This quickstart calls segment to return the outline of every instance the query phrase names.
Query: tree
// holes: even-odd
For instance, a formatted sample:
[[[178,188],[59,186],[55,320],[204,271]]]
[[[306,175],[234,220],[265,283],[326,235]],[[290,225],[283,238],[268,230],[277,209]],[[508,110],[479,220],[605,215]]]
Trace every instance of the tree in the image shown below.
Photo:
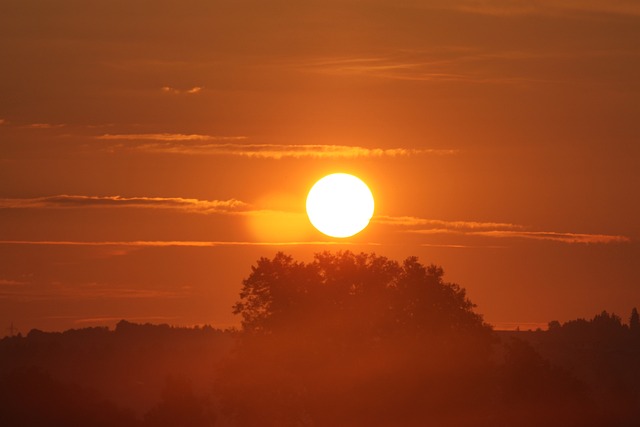
[[[244,280],[239,300],[234,306],[234,313],[242,316],[243,331],[250,333],[275,333],[299,328],[320,327],[324,329],[342,329],[351,325],[379,336],[387,334],[424,333],[463,331],[486,332],[490,329],[482,320],[482,316],[474,312],[475,305],[467,298],[465,289],[453,283],[443,282],[443,268],[433,265],[425,267],[414,257],[407,258],[402,264],[374,254],[355,254],[349,251],[335,253],[325,252],[316,254],[313,263],[295,262],[292,257],[279,252],[273,259],[260,258],[248,278]]]
[[[632,333],[635,334],[639,334],[640,332],[640,316],[636,307],[633,307],[629,322],[629,327]]]
[[[464,407],[464,414],[486,412],[487,395],[485,386],[490,364],[489,357],[492,341],[491,329],[476,312],[464,289],[453,283],[445,282],[443,268],[434,265],[424,266],[413,256],[401,263],[378,255],[346,251],[337,253],[321,252],[309,263],[295,261],[291,256],[279,253],[272,259],[260,258],[243,284],[234,312],[242,316],[243,338],[234,358],[224,369],[220,382],[225,400],[223,407],[235,414],[235,421],[241,425],[406,425],[433,423],[444,417],[459,414]]]

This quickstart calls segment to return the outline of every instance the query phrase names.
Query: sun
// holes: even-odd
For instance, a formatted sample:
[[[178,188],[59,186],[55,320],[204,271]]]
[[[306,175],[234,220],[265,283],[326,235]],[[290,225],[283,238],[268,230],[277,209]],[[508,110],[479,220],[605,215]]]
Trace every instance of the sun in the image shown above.
[[[332,237],[343,238],[352,236],[363,230],[369,223],[374,211],[374,198],[368,186],[361,180],[353,175],[342,173],[335,173],[324,177],[315,183],[308,194],[306,202],[306,209],[309,219],[313,226],[321,232]]]

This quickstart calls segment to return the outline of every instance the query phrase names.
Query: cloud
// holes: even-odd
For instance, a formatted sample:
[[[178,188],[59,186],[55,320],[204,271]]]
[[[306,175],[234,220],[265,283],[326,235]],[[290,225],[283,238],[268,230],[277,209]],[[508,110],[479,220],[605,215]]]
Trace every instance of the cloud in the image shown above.
[[[200,93],[203,89],[203,87],[197,86],[195,86],[189,89],[183,89],[185,90],[177,89],[169,86],[165,86],[161,88],[162,92],[177,95],[188,94],[186,95],[192,94],[196,94]]]
[[[311,246],[343,245],[374,246],[381,245],[377,243],[357,243],[338,241],[305,241],[271,242],[239,241],[35,241],[3,240],[0,244],[13,245],[65,246],[101,246],[140,247],[212,247],[235,246],[296,246],[300,245]]]
[[[150,133],[148,134],[106,134],[96,137],[97,139],[106,140],[119,140],[142,141],[146,141],[150,140],[155,141],[171,142],[192,141],[219,141],[242,140],[247,138],[244,136],[217,136],[197,134],[164,133]]]
[[[316,72],[338,75],[368,75],[381,78],[400,80],[445,81],[474,81],[478,79],[467,74],[455,72],[450,68],[446,66],[448,61],[439,60],[434,57],[404,55],[399,57],[377,57],[351,58],[347,57],[314,59],[309,61],[304,61],[294,66]]]
[[[252,144],[235,142],[245,140],[247,136],[220,136],[197,134],[167,133],[146,133],[144,134],[106,134],[95,137],[100,140],[113,141],[131,141],[135,144],[119,145],[110,148],[110,150],[132,150],[153,153],[165,153],[172,154],[234,156],[268,159],[297,158],[353,158],[376,157],[396,157],[426,154],[433,155],[450,155],[457,154],[460,150],[427,148],[419,149],[397,148],[368,148],[357,146],[353,146],[329,144]]]
[[[248,209],[248,204],[235,199],[223,200],[206,200],[186,198],[144,197],[98,196],[57,195],[43,197],[22,199],[10,198],[0,198],[0,209],[68,209],[91,208],[126,208],[171,209],[203,214],[220,213],[233,213]]]
[[[504,230],[491,230],[477,231],[456,229],[440,228],[432,229],[420,229],[408,230],[408,232],[420,234],[455,234],[469,236],[475,236],[497,238],[514,238],[552,241],[566,243],[596,244],[619,243],[629,243],[631,239],[625,236],[616,235],[573,233],[546,231],[526,231]]]
[[[585,244],[592,243],[624,243],[632,241],[629,237],[617,235],[595,234],[561,232],[549,231],[531,231],[525,226],[511,223],[468,221],[450,221],[429,219],[407,216],[394,217],[389,216],[374,217],[373,221],[382,224],[407,228],[404,232],[427,235],[444,234],[498,238],[513,238],[552,241],[566,243],[581,243]],[[446,247],[471,247],[466,245],[442,245]],[[423,228],[409,228],[421,226]]]
[[[2,125],[6,123],[9,123],[4,119],[0,119],[0,125]]]
[[[447,229],[468,229],[472,230],[477,229],[502,229],[507,230],[518,229],[522,229],[523,226],[509,223],[493,222],[463,221],[448,221],[432,219],[427,219],[409,216],[401,216],[397,217],[389,216],[376,216],[373,221],[383,224],[402,226],[413,226],[424,225],[438,227],[443,227]]]
[[[55,129],[60,128],[65,126],[65,124],[60,124],[40,123],[35,123],[31,124],[25,126],[28,128],[33,129]]]
[[[118,287],[111,284],[95,283],[88,283],[76,285],[60,284],[62,283],[55,283],[41,284],[24,287],[4,289],[0,289],[0,298],[20,298],[28,301],[41,300],[78,299],[165,299],[175,299],[187,297],[185,290],[171,290],[145,289],[126,287]]]
[[[493,231],[479,231],[468,233],[473,235],[500,238],[517,238],[554,241],[558,242],[569,243],[626,243],[632,240],[625,236],[616,235],[594,234],[572,233],[541,231],[519,231],[495,230]]]
[[[283,63],[283,67],[289,67],[304,72],[325,74],[335,76],[362,76],[382,79],[442,83],[458,83],[480,85],[504,85],[527,86],[538,84],[573,84],[585,82],[590,79],[602,80],[602,76],[598,74],[582,73],[576,78],[577,68],[573,69],[584,62],[596,62],[609,61],[613,59],[634,61],[638,54],[637,50],[620,47],[620,49],[603,49],[595,45],[589,48],[568,50],[562,46],[556,46],[541,48],[524,47],[520,49],[493,49],[489,46],[475,47],[448,46],[446,47],[421,49],[408,47],[377,56],[355,56],[311,57]],[[551,63],[562,64],[566,70],[548,71],[545,64]]]
[[[379,148],[366,148],[357,146],[329,145],[316,144],[310,145],[263,144],[177,144],[155,143],[140,145],[132,149],[155,153],[164,153],[194,155],[238,156],[242,157],[266,159],[301,158],[353,158],[376,157],[395,157],[425,154],[438,155],[451,155],[457,153],[457,150],[447,149],[416,149],[394,148],[387,149]]]
[[[27,282],[19,281],[8,279],[0,279],[0,286],[14,286],[27,284]]]
[[[640,5],[637,0],[556,0],[552,1],[544,0],[530,0],[526,1],[518,0],[445,0],[439,1],[431,1],[427,6],[421,2],[414,2],[414,7],[454,10],[466,13],[503,16],[538,15],[566,15],[578,12],[619,14],[624,15],[640,15]]]
[[[508,246],[488,245],[472,245],[450,244],[426,244],[426,243],[419,246],[426,247],[442,248],[461,249],[504,249]]]

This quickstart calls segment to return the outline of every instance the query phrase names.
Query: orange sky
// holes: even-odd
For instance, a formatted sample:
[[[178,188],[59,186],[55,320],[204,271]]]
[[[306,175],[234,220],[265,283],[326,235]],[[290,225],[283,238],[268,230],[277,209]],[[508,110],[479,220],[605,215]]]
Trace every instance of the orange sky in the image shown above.
[[[230,312],[241,285],[257,258],[285,251],[305,261],[321,250],[372,251],[398,260],[413,255],[444,267],[447,279],[461,284],[489,322],[499,327],[536,325],[590,316],[606,308],[626,318],[633,306],[640,306],[640,143],[640,6],[636,0],[480,1],[444,0],[399,2],[388,0],[259,1],[24,1],[0,0],[0,337],[12,323],[23,333],[34,327],[46,330],[113,324],[118,320],[226,326],[239,322]],[[352,238],[340,240],[324,237],[309,224],[303,211],[306,193],[317,179],[331,172],[354,173],[368,183],[376,198],[376,212],[369,228]]]

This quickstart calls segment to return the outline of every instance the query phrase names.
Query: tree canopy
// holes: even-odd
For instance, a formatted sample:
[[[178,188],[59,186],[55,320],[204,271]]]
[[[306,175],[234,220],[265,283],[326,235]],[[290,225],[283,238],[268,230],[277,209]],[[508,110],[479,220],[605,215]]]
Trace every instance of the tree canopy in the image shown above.
[[[400,263],[378,255],[346,251],[317,253],[311,263],[300,262],[281,252],[271,258],[260,258],[243,284],[234,312],[242,316],[243,340],[234,360],[225,369],[228,403],[243,420],[236,420],[242,425],[297,425],[298,421],[309,417],[319,425],[351,425],[348,420],[353,418],[353,425],[391,425],[406,416],[405,425],[421,420],[425,411],[433,413],[466,405],[471,414],[481,410],[485,398],[480,384],[485,384],[492,340],[491,329],[474,310],[474,305],[460,286],[445,281],[443,269],[434,265],[424,266],[413,256]],[[282,419],[280,414],[287,414],[289,419]]]
[[[346,251],[334,253],[319,252],[311,263],[297,262],[290,256],[280,252],[272,259],[260,258],[243,284],[239,300],[234,307],[234,312],[241,315],[244,331],[252,333],[274,333],[312,327],[315,332],[357,329],[378,339],[391,335],[428,334],[451,332],[481,332],[489,329],[480,315],[474,312],[475,305],[467,298],[465,289],[454,283],[445,282],[443,268],[434,265],[424,266],[413,256],[401,263],[378,255]]]

